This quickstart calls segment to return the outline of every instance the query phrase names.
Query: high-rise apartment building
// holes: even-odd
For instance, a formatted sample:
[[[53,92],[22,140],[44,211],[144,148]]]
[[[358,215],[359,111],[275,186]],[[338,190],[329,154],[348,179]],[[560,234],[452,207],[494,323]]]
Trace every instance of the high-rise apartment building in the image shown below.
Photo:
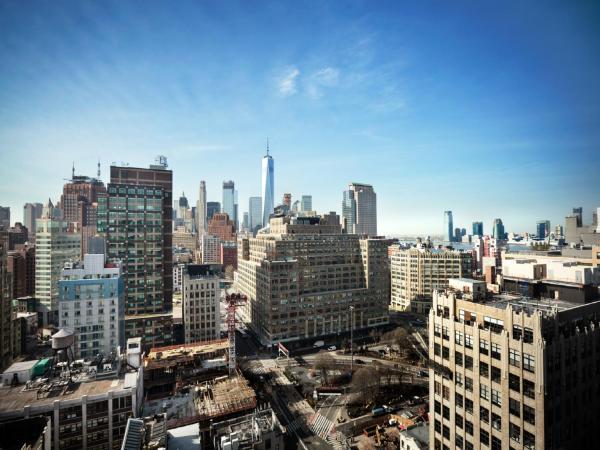
[[[473,236],[478,236],[482,237],[483,235],[483,222],[473,222],[472,227],[472,232]]]
[[[262,197],[249,197],[249,224],[252,231],[254,232],[263,226],[262,205]]]
[[[597,343],[600,338],[600,301],[583,305],[553,299],[541,302],[516,295],[503,294],[495,295],[485,294],[485,282],[470,280],[450,280],[450,288],[435,292],[429,317],[430,391],[430,448],[440,450],[444,448],[483,449],[586,449],[597,448],[597,436],[591,432],[600,426],[600,387],[597,381],[600,353]]]
[[[99,209],[98,232],[105,235],[108,261],[121,261],[125,286],[125,338],[142,337],[145,348],[170,344],[172,337],[173,247],[172,171],[168,170],[165,163],[152,165],[149,169],[111,166],[111,182],[108,186],[108,194],[100,199]]]
[[[304,212],[309,212],[313,211],[312,199],[312,195],[302,195],[301,200],[301,211]]]
[[[24,226],[28,229],[29,233],[28,239],[31,243],[35,242],[36,220],[42,216],[43,208],[43,203],[25,203],[23,211],[23,222]]]
[[[189,264],[184,269],[182,284],[183,312],[183,318],[185,343],[216,340],[220,338],[220,291],[219,278],[220,272],[219,267],[206,264]]]
[[[236,236],[235,227],[229,217],[226,213],[218,213],[213,216],[208,225],[208,234],[219,237],[223,241],[236,241]]]
[[[269,219],[274,210],[275,205],[274,202],[274,160],[269,154],[269,149],[267,143],[267,154],[263,157],[262,162],[261,194],[263,203],[262,220],[263,227],[269,225]]]
[[[506,238],[506,235],[504,226],[502,220],[499,218],[495,218],[493,224],[493,237],[501,240]]]
[[[76,261],[80,259],[81,245],[81,234],[68,232],[68,222],[59,219],[55,219],[52,215],[55,209],[50,199],[44,209],[42,217],[36,221],[35,281],[35,296],[39,301],[43,324],[58,324],[58,284],[64,264],[69,261]]]
[[[210,234],[205,234],[200,237],[200,245],[202,264],[220,264],[221,260],[221,256],[220,252],[221,246],[221,240],[218,236],[214,236]]]
[[[22,245],[16,250],[8,251],[7,266],[8,270],[12,275],[12,295],[15,299],[20,297],[35,296],[35,247],[30,245]]]
[[[445,242],[453,242],[454,238],[453,218],[452,211],[447,210],[449,211],[444,211],[444,236],[443,238]]]
[[[13,250],[19,245],[25,244],[28,240],[29,230],[25,227],[20,222],[16,222],[13,227],[8,228],[8,249]]]
[[[350,183],[347,191],[343,193],[342,216],[342,220],[346,233],[352,233],[360,235],[377,236],[377,217],[376,194],[371,185],[356,183]]]
[[[418,313],[426,313],[431,306],[432,297],[434,289],[441,289],[447,286],[449,278],[471,276],[472,264],[472,253],[455,250],[446,250],[424,247],[402,248],[397,245],[393,245],[390,250],[391,290],[391,308],[401,311],[408,311]]]
[[[0,206],[0,228],[4,228],[6,229],[10,228],[11,224],[11,220],[10,207],[4,207]]]
[[[59,283],[59,327],[75,334],[74,354],[76,358],[82,358],[91,359],[100,354],[107,356],[116,351],[118,346],[124,351],[125,340],[124,319],[125,310],[124,306],[125,300],[124,296],[125,292],[120,263],[105,263],[105,254],[85,254],[83,263],[67,263],[62,273],[62,277]]]
[[[221,208],[221,213],[226,213],[230,218],[234,218],[235,208],[235,182],[231,181],[223,181],[222,199]]]
[[[205,233],[208,225],[207,211],[206,185],[204,180],[201,180],[199,188],[199,194],[197,203],[196,208],[196,219],[197,235],[199,236]]]
[[[221,204],[218,202],[207,202],[207,206],[206,223],[212,218],[215,213],[221,212]]]
[[[296,341],[345,332],[351,330],[351,315],[350,306],[354,307],[354,329],[360,329],[388,323],[389,271],[387,252],[389,241],[382,239],[362,239],[356,234],[342,234],[338,215],[332,213],[321,217],[302,217],[290,216],[271,218],[269,232],[258,234],[255,238],[245,237],[238,239],[238,269],[236,283],[237,289],[248,297],[248,302],[244,309],[252,327],[264,345],[271,345],[280,342]]]

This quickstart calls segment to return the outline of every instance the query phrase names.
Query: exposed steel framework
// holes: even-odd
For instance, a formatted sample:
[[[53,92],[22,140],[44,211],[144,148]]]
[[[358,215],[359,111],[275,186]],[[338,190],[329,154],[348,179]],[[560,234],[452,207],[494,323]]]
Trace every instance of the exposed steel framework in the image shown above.
[[[242,294],[237,294],[235,293],[226,295],[227,307],[227,322],[228,328],[229,350],[229,375],[233,377],[236,373],[237,365],[236,358],[235,337],[236,311],[237,307],[245,304],[247,300],[246,296]]]

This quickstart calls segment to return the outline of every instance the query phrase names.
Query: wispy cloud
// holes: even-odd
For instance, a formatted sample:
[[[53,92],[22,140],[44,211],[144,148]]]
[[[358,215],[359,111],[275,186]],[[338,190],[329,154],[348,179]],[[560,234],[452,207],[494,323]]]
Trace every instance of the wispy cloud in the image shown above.
[[[338,83],[340,75],[340,71],[338,69],[331,67],[325,67],[312,74],[309,78],[306,89],[307,95],[315,100],[323,96],[323,88],[336,86]]]
[[[293,95],[297,92],[297,79],[300,74],[300,72],[296,67],[292,67],[287,70],[282,78],[279,79],[277,83],[279,92],[282,95],[286,97]]]

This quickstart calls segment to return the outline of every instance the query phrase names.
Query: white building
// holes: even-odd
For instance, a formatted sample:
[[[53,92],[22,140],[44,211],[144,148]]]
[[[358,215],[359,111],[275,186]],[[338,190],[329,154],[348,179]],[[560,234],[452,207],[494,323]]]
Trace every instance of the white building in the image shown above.
[[[85,254],[83,263],[67,263],[62,273],[62,278],[59,282],[59,326],[74,333],[76,338],[74,353],[77,358],[92,358],[99,354],[107,355],[116,350],[118,346],[123,347],[125,341],[124,318],[125,303],[124,298],[124,285],[120,264],[114,263],[105,264],[105,255],[96,255]]]
[[[173,286],[175,291],[181,291],[182,287],[183,272],[185,267],[185,264],[179,263],[181,264],[174,264],[173,267]]]
[[[400,437],[400,449],[405,450],[427,450],[429,447],[429,430],[426,424],[421,423],[411,428],[404,430],[399,433]]]
[[[182,297],[183,305],[183,314],[184,334],[186,343],[215,340],[220,338],[220,291],[218,269],[208,264],[190,264],[185,267],[183,277],[183,293]]]
[[[67,232],[68,223],[54,218],[55,209],[50,199],[43,211],[42,217],[36,220],[36,253],[35,296],[40,301],[40,311],[43,315],[43,324],[56,323],[57,319],[56,315],[58,311],[58,285],[65,262],[79,260],[80,256],[81,240],[81,234]]]
[[[221,249],[221,241],[219,237],[207,234],[201,236],[201,244],[202,264],[219,264],[221,260],[220,247]]]

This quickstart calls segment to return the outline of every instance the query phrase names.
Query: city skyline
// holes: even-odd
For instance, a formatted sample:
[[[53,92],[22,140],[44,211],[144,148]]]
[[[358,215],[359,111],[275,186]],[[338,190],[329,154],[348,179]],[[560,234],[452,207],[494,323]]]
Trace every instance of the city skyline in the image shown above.
[[[56,201],[74,161],[77,174],[94,175],[99,158],[105,183],[111,162],[127,162],[133,167],[147,167],[156,154],[166,154],[174,174],[174,192],[196,192],[201,179],[207,180],[207,200],[220,201],[219,188],[223,180],[234,179],[239,190],[239,205],[246,205],[248,197],[260,195],[260,161],[267,135],[277,164],[275,200],[290,191],[295,202],[305,192],[312,193],[314,210],[341,212],[342,192],[352,179],[373,185],[378,195],[378,233],[383,234],[442,234],[444,210],[453,210],[455,225],[468,228],[472,221],[483,221],[489,231],[494,218],[501,217],[508,231],[534,232],[538,219],[561,225],[573,206],[583,206],[585,223],[600,200],[600,191],[594,170],[600,163],[597,107],[600,97],[594,82],[600,75],[600,64],[591,55],[598,54],[598,9],[592,4],[556,5],[541,12],[535,5],[436,6],[353,3],[347,9],[331,3],[296,11],[293,4],[266,3],[253,7],[244,4],[147,6],[142,20],[131,5],[100,5],[3,4],[0,22],[5,31],[0,42],[0,59],[5,69],[0,77],[0,204],[11,207],[13,221],[21,220],[24,203]]]

